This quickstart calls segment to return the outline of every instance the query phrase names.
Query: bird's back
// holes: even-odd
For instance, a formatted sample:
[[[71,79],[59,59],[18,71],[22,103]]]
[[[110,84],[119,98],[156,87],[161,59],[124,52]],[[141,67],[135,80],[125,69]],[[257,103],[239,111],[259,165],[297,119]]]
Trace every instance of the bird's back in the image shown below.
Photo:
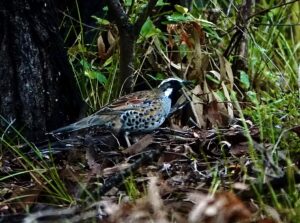
[[[75,131],[95,126],[108,128],[117,133],[122,132],[129,132],[150,131],[160,126],[164,121],[170,110],[171,104],[170,100],[164,99],[161,94],[157,89],[137,92],[122,97],[105,106],[95,113],[74,123],[56,130],[52,131],[53,134],[66,133]]]

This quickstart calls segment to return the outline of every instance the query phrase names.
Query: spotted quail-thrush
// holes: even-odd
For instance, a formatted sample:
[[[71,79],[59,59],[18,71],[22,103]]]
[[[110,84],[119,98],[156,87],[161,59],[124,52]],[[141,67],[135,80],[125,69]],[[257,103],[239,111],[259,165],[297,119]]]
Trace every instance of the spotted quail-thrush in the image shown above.
[[[53,131],[50,133],[57,134],[67,133],[95,126],[105,127],[112,130],[116,133],[120,133],[122,132],[126,134],[132,133],[147,132],[154,130],[161,126],[170,113],[172,106],[176,101],[176,96],[178,100],[178,92],[182,87],[191,82],[176,78],[170,78],[161,82],[157,88],[150,90],[135,92],[121,97],[101,109],[97,112],[87,117],[82,119],[77,122]]]

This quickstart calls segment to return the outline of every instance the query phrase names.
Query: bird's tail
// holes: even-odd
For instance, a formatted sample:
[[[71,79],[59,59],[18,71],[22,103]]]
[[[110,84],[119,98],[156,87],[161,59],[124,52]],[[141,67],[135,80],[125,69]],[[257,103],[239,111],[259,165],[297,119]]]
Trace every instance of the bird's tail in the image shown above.
[[[110,120],[104,120],[106,119],[98,115],[93,115],[88,117],[87,117],[80,120],[79,121],[66,126],[55,130],[49,133],[52,134],[59,134],[68,133],[91,127],[94,126],[102,126]]]

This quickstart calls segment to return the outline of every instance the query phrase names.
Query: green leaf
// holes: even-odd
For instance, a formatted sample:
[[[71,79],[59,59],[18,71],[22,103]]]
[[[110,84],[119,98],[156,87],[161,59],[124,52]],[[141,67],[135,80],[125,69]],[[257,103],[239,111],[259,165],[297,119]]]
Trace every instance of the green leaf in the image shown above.
[[[194,20],[194,18],[190,15],[189,14],[183,15],[182,14],[178,12],[174,12],[173,14],[166,16],[167,20],[170,22],[175,23],[182,22],[186,22]]]
[[[91,79],[95,79],[96,77],[95,71],[94,73],[92,70],[86,69],[84,72],[85,76],[86,76]]]
[[[83,70],[87,70],[91,69],[91,67],[90,63],[89,63],[84,59],[80,61],[80,63],[83,67]]]
[[[162,6],[169,5],[171,4],[163,1],[165,0],[158,0],[156,4],[156,6]]]
[[[105,75],[99,71],[95,71],[96,73],[96,78],[102,85],[106,85],[107,83],[107,79]]]
[[[155,78],[157,79],[155,80],[162,80],[166,79],[166,75],[162,73],[157,73]]]
[[[186,8],[180,5],[176,4],[175,7],[176,10],[182,14],[186,14],[188,12],[188,8]]]
[[[108,20],[100,18],[96,16],[92,16],[90,17],[94,18],[99,25],[109,25],[110,23]]]
[[[99,71],[91,70],[85,70],[84,74],[89,78],[92,79],[96,79],[103,85],[105,85],[107,83],[107,79],[105,75]]]
[[[112,56],[108,58],[103,65],[103,67],[106,67],[110,65],[113,61],[113,56]]]
[[[226,98],[223,91],[218,90],[218,91],[215,92],[219,97],[220,98],[222,102],[226,101]]]
[[[124,0],[125,7],[126,6],[128,7],[131,6],[132,2],[132,0]]]
[[[153,80],[157,81],[161,81],[166,79],[167,78],[165,74],[163,73],[156,73],[156,75],[154,76],[150,74],[147,75],[153,79]]]
[[[146,37],[144,38],[148,38],[156,35],[160,33],[160,30],[156,28],[151,19],[148,18],[144,24],[143,25],[141,29],[141,33],[140,31],[141,36]]]
[[[250,86],[249,76],[246,72],[242,71],[240,71],[240,81],[245,88],[248,89]]]
[[[220,80],[216,79],[215,76],[212,75],[208,73],[208,74],[205,75],[206,78],[214,83],[219,84],[220,84]]]
[[[252,91],[248,91],[247,93],[246,91],[247,96],[249,97],[250,101],[256,105],[260,104],[259,103],[257,99],[257,97],[256,93]]]

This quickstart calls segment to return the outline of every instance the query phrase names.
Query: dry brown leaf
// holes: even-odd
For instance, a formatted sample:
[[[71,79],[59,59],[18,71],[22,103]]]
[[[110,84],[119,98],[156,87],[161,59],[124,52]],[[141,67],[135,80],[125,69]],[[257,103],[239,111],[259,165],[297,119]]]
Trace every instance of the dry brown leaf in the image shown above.
[[[157,178],[151,176],[148,186],[148,195],[142,198],[130,203],[124,203],[119,206],[118,210],[112,216],[111,214],[108,222],[121,223],[125,222],[144,223],[152,222],[161,223],[170,223],[167,219],[168,213],[165,207],[162,199],[160,195],[158,186],[157,185]]]
[[[226,96],[227,102],[226,101],[227,109],[227,114],[231,120],[232,119],[234,118],[233,105],[231,101],[231,100],[227,87],[224,83],[225,82],[222,82],[222,86],[224,94],[225,98]]]
[[[222,126],[224,122],[221,113],[219,103],[215,100],[211,102],[207,105],[207,111],[206,115],[209,121],[212,125],[213,126]]]
[[[251,213],[246,207],[233,193],[227,192],[223,192],[215,195],[208,195],[200,193],[193,193],[188,196],[188,199],[196,204],[193,209],[189,215],[189,222],[192,223],[204,222],[213,223],[218,222],[227,223],[231,223],[239,221],[250,222]]]
[[[167,64],[172,67],[179,71],[184,70],[186,66],[183,64],[177,64],[170,60],[161,47],[161,45],[159,41],[155,39],[154,42],[154,44],[160,54],[165,61],[166,63]]]
[[[233,72],[232,71],[230,62],[224,58],[225,64],[225,68],[227,76],[227,79],[229,83],[230,89],[231,91],[233,88],[234,83],[234,79]]]
[[[167,31],[169,35],[168,36],[168,45],[171,49],[175,46],[175,42],[172,36],[176,29],[176,25],[174,24],[168,24],[167,27]]]
[[[93,174],[97,174],[97,175],[101,173],[102,169],[101,171],[101,166],[100,164],[96,162],[95,158],[94,153],[89,150],[87,150],[86,153],[86,159],[89,167],[92,171]]]
[[[115,44],[116,40],[111,31],[110,29],[107,34],[108,42],[110,45],[111,46]]]
[[[106,55],[106,49],[104,41],[102,36],[100,35],[102,34],[100,34],[97,40],[98,55],[100,59],[104,59]]]
[[[203,105],[203,101],[200,97],[203,93],[202,89],[201,89],[200,85],[197,85],[192,91],[191,103],[191,107],[197,123],[200,128],[205,128],[207,124],[204,120],[204,115],[203,111],[204,111]]]
[[[160,222],[168,222],[167,219],[167,213],[164,209],[164,204],[162,199],[160,195],[160,191],[157,185],[158,183],[158,178],[156,177],[151,177],[148,186],[148,200],[151,205],[154,212],[157,218],[158,217],[160,220]]]
[[[188,78],[196,79],[201,83],[204,79],[204,73],[208,65],[207,54],[203,51],[201,43],[198,35],[196,31],[193,31],[192,34],[193,39],[195,43],[194,49],[192,55],[191,55],[193,63],[192,64],[196,73],[197,76],[195,77],[190,77]]]
[[[206,38],[205,33],[202,28],[200,24],[195,22],[192,22],[193,27],[196,34],[197,34],[196,36],[198,37],[201,44],[204,45],[206,41]]]
[[[232,71],[230,62],[224,57],[220,55],[219,54],[220,68],[221,79],[227,83],[225,84],[229,83],[229,89],[232,90],[233,88],[234,82],[234,78],[233,73]]]
[[[103,170],[103,176],[106,176],[111,175],[116,173],[120,173],[118,172],[125,170],[131,166],[129,163],[121,163],[123,164],[119,164],[112,167],[106,168]]]
[[[230,153],[235,156],[242,156],[248,154],[249,146],[248,142],[240,142],[240,143],[232,145],[232,147],[230,149]]]
[[[219,123],[219,125],[223,126],[227,125],[230,119],[230,116],[227,108],[225,103],[223,102],[221,98],[216,92],[212,91],[212,95],[213,101],[211,102],[217,102],[217,110],[221,118],[221,119],[218,120],[222,122]],[[233,116],[233,112],[232,110],[232,114]]]
[[[266,219],[262,219],[258,221],[256,222],[258,223],[277,223],[279,222],[269,218],[264,218]]]
[[[147,134],[141,139],[139,141],[132,145],[128,148],[124,150],[123,149],[123,153],[129,155],[133,155],[141,152],[148,146],[152,143],[153,143],[153,136],[149,134]]]
[[[209,63],[208,53],[204,50],[202,46],[205,42],[205,35],[200,24],[195,22],[189,22],[191,23],[176,24],[176,25],[172,24],[167,26],[168,38],[168,44],[171,49],[175,48],[177,49],[180,47],[178,43],[176,46],[176,42],[173,37],[174,35],[179,36],[180,40],[180,44],[184,44],[191,50],[187,52],[187,63],[181,63],[179,66],[173,62],[173,64],[169,62],[172,60],[165,58],[170,65],[178,70],[185,70],[188,75],[188,79],[192,79],[197,80],[202,84],[204,73],[208,67]],[[162,51],[162,56],[165,57],[165,56]]]
[[[181,43],[187,44],[185,45],[189,46],[187,47],[191,49],[194,48],[194,42],[192,41],[191,40],[189,35],[185,30],[181,28],[180,35],[180,37]]]
[[[220,69],[221,78],[222,80],[226,80],[227,79],[226,76],[226,71],[225,62],[225,58],[221,55],[219,55],[219,61],[220,65],[219,69]]]
[[[25,209],[36,203],[37,199],[38,199],[43,188],[43,185],[35,182],[34,183],[30,183],[30,185],[25,185],[25,182],[22,186],[16,185],[14,185],[13,192],[11,195],[12,198],[14,198],[14,202],[10,205],[8,205],[14,208],[12,209]],[[41,178],[39,182],[43,182]],[[40,176],[36,175],[37,178],[40,178],[38,177]],[[3,204],[5,203],[4,201]]]

